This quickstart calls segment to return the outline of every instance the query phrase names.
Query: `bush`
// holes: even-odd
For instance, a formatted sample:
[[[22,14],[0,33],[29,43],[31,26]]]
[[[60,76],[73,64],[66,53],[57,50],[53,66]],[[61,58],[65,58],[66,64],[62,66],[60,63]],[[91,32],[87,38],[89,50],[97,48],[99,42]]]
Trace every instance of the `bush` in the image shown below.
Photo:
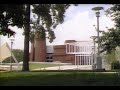
[[[120,69],[120,62],[119,61],[115,61],[111,63],[111,69]]]
[[[24,51],[19,49],[14,49],[13,52],[14,55],[18,61],[19,62],[23,61],[23,57]]]

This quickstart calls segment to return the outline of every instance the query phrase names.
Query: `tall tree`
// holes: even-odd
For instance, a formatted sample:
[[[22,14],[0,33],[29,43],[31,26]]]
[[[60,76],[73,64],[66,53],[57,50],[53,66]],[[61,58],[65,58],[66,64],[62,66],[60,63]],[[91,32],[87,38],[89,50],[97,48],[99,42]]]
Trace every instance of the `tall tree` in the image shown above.
[[[106,11],[108,16],[112,17],[112,19],[115,23],[115,27],[113,28],[108,29],[108,32],[103,32],[103,36],[100,37],[102,50],[100,51],[102,52],[107,51],[107,53],[111,53],[111,51],[115,50],[117,46],[120,46],[120,5],[118,4],[116,4],[114,5]]]
[[[10,26],[17,26],[19,28],[23,28],[24,30],[25,36],[24,45],[24,49],[23,64],[23,69],[21,70],[25,71],[29,71],[29,67],[28,63],[29,59],[29,37],[30,27],[29,29],[30,23],[30,6],[29,4],[25,5],[27,4],[18,4],[20,5],[12,4],[8,5],[10,4],[3,4],[1,5],[0,6],[0,10],[1,8],[0,12],[1,18],[0,17],[1,32],[3,32],[4,32],[6,35],[8,30],[10,30],[9,27]],[[2,33],[0,33],[2,34],[4,33]],[[11,35],[13,35],[12,33]]]
[[[23,66],[22,71],[29,71],[29,62],[28,64],[29,60],[29,40],[30,26],[30,4],[27,4],[26,6],[25,13],[25,17],[24,30],[25,39],[24,40],[24,49],[23,62]]]
[[[1,31],[4,30],[7,34],[6,29],[8,29],[10,25],[12,26],[16,26],[20,28],[23,28],[24,30],[25,39],[24,40],[24,51],[23,62],[23,66],[22,70],[25,71],[29,71],[29,63],[28,65],[29,57],[29,48],[30,26],[31,21],[30,18],[30,10],[31,12],[30,7],[31,5],[29,4],[24,4],[18,5],[12,4],[14,5],[9,4],[11,5],[6,4],[2,4],[1,6],[0,4],[0,16],[1,14],[2,18],[0,18],[0,25]],[[37,16],[37,22],[38,20],[37,24],[38,26],[44,28],[39,30],[41,30],[40,36],[41,35],[43,35],[46,30],[48,33],[48,40],[49,38],[51,43],[55,37],[54,38],[54,33],[53,28],[55,28],[58,24],[63,22],[64,20],[64,16],[65,10],[71,5],[69,4],[33,4],[32,7],[33,5],[33,14],[34,12]],[[3,15],[4,11],[6,14],[7,15]]]

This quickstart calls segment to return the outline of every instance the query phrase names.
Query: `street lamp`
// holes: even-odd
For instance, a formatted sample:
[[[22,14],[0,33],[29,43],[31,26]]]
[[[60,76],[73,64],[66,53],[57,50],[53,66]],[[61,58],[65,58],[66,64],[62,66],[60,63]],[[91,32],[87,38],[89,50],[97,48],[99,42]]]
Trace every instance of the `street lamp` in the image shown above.
[[[95,56],[96,46],[95,48],[95,43],[97,36],[92,36],[89,38],[93,39],[93,44],[94,42],[93,49],[93,67],[95,68],[96,67],[95,64],[96,59]]]
[[[102,61],[100,55],[100,45],[99,32],[99,22],[100,12],[98,11],[103,10],[103,7],[95,7],[91,9],[94,10],[96,12],[97,22],[97,34],[98,46],[97,59],[96,63],[97,65],[97,69],[102,69]]]
[[[10,64],[10,71],[12,71],[12,49],[13,41],[16,39],[13,38],[8,39],[11,41],[11,53]]]

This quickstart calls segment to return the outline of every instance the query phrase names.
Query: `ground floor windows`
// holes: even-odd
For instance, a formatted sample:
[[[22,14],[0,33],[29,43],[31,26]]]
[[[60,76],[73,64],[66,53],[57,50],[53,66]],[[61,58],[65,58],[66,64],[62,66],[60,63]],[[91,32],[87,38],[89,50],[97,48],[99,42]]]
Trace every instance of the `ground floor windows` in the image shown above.
[[[53,54],[51,53],[47,53],[46,58],[46,62],[52,62],[53,60]]]

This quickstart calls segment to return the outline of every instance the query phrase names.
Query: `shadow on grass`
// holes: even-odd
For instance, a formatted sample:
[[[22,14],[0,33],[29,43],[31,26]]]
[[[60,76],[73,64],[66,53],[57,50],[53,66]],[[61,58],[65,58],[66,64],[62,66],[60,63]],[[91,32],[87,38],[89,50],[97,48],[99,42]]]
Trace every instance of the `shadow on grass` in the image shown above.
[[[7,72],[1,73],[0,78],[0,86],[120,86],[120,80],[117,73],[109,73],[93,72],[84,72],[72,70],[67,70],[69,71],[45,71],[37,72],[39,71],[35,72],[36,71],[32,72]]]

